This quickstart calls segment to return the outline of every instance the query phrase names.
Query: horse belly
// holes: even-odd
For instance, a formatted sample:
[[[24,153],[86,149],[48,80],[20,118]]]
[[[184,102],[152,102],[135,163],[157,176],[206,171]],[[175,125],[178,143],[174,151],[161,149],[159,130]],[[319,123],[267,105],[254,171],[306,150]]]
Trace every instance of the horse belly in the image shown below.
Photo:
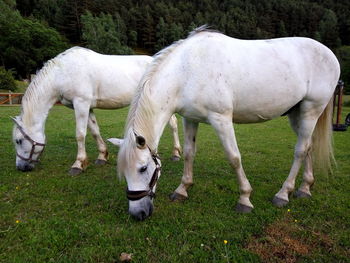
[[[125,81],[126,85],[121,83],[120,79],[116,80],[109,80],[108,83],[101,83],[96,90],[96,95],[95,93],[96,100],[95,107],[103,109],[115,109],[125,107],[129,105],[131,101],[136,89],[137,83],[136,81]]]
[[[117,98],[108,98],[110,99],[102,98],[98,99],[97,98],[95,107],[97,108],[104,109],[116,109],[125,107],[129,105],[130,103],[130,101],[128,100],[124,100],[119,97],[115,97]]]
[[[295,96],[291,95],[289,96],[284,94],[279,97],[272,96],[265,99],[260,97],[256,97],[256,99],[251,101],[247,100],[240,100],[240,105],[234,108],[233,115],[233,122],[238,123],[254,123],[267,121],[283,115],[296,105],[302,100],[301,92],[299,96]]]

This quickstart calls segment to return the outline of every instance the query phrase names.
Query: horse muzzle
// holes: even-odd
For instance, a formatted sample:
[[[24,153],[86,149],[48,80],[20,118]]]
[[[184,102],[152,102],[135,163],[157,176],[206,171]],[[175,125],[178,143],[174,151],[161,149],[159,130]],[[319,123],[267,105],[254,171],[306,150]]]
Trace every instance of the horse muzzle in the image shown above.
[[[33,170],[35,165],[32,163],[25,161],[21,160],[17,162],[16,165],[17,170],[19,170],[23,172],[33,171],[31,170]]]
[[[148,217],[152,215],[153,209],[153,203],[152,199],[148,196],[147,196],[135,201],[129,201],[129,214],[133,216],[136,220],[141,221],[145,220]]]

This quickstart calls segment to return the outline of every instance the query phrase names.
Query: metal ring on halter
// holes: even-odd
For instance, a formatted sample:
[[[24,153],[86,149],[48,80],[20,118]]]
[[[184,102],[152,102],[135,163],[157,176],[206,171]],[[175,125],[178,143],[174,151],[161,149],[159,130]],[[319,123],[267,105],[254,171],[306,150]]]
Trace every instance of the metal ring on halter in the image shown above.
[[[152,154],[151,150],[149,149],[152,155],[152,158],[156,165],[156,167],[149,184],[149,190],[133,191],[126,189],[126,192],[128,200],[135,201],[147,196],[151,196],[150,197],[152,200],[155,196],[155,192],[154,194],[153,189],[156,183],[159,178],[159,174],[161,170],[160,164],[159,163],[157,154]]]
[[[43,143],[39,143],[33,140],[30,136],[26,134],[21,126],[16,122],[16,124],[18,128],[26,140],[27,139],[32,145],[32,146],[29,157],[27,158],[26,158],[22,156],[16,152],[16,155],[21,159],[30,163],[34,163],[39,162],[39,159],[35,160],[31,158],[33,157],[35,151],[35,147],[37,146],[41,146],[43,147],[41,151],[38,154],[38,159],[44,150],[45,146],[45,144]]]

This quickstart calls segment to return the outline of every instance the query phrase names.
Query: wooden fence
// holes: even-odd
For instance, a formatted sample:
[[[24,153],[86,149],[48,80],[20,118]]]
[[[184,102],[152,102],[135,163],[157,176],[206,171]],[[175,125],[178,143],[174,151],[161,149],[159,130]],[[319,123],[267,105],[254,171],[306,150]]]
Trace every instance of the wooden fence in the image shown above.
[[[24,93],[14,93],[11,92],[7,93],[0,93],[0,106],[18,105],[20,105],[21,104]],[[56,105],[63,105],[59,101],[54,104]]]
[[[0,106],[3,105],[16,105],[21,104],[22,98],[24,94],[25,93],[14,93],[11,92],[7,93],[0,93]]]

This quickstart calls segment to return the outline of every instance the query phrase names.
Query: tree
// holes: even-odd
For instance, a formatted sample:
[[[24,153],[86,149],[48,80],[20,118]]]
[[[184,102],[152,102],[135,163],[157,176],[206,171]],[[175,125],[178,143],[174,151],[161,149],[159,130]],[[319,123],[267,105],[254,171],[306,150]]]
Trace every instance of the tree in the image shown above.
[[[164,21],[163,17],[162,16],[159,20],[159,22],[156,28],[156,35],[157,41],[155,47],[156,50],[159,50],[163,48],[168,44],[167,37],[167,26]]]
[[[337,56],[339,59],[339,60],[341,67],[341,79],[344,81],[345,85],[345,92],[348,94],[350,94],[350,46],[343,46],[337,50]]]
[[[331,48],[335,48],[340,46],[340,40],[338,31],[337,18],[336,14],[331,10],[330,9],[326,9],[325,13],[321,21],[320,20],[319,31],[321,36],[322,42],[326,45]]]
[[[184,30],[181,24],[171,23],[169,29],[168,41],[171,43],[180,39],[183,38],[184,32]]]
[[[126,38],[126,36],[121,37],[120,33],[117,31],[118,25],[110,14],[104,14],[102,13],[98,16],[93,16],[90,12],[86,12],[86,14],[81,16],[82,26],[83,24],[82,30],[83,34],[81,35],[86,42],[86,46],[91,49],[101,53],[108,54],[132,54],[133,52],[128,46],[122,45],[121,40],[123,37]],[[120,24],[120,18],[119,19]]]
[[[280,37],[287,37],[288,35],[286,30],[285,25],[283,21],[280,21],[279,25],[278,23],[277,32],[277,36]]]
[[[14,91],[16,90],[16,84],[13,76],[13,72],[9,70],[9,71],[4,68],[5,67],[0,67],[0,89]]]
[[[24,19],[19,12],[3,1],[0,1],[0,36],[0,54],[1,64],[7,69],[16,69],[16,73],[18,77],[26,77],[31,73],[33,73],[42,66],[43,62],[55,56],[67,48],[68,46],[65,40],[61,37],[57,31],[42,24],[34,19]]]

